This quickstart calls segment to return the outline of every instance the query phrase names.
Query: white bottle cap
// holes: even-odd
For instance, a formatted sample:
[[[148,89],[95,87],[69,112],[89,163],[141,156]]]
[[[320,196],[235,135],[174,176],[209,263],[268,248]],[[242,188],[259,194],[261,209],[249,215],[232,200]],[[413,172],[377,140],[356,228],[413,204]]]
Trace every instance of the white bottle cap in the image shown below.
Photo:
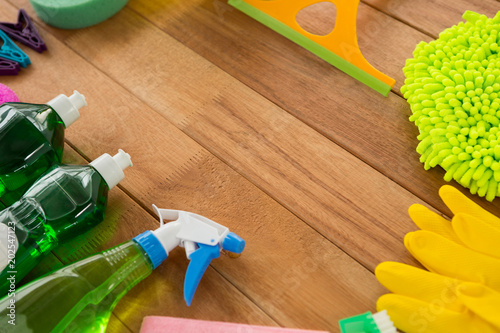
[[[89,164],[96,169],[106,182],[110,190],[119,183],[125,176],[123,170],[132,165],[130,155],[119,149],[118,153],[112,157],[108,154],[104,154],[99,157]]]
[[[69,126],[80,117],[79,109],[87,105],[84,95],[75,90],[73,94],[69,97],[63,94],[56,97],[46,104],[52,107],[62,120],[66,128]]]

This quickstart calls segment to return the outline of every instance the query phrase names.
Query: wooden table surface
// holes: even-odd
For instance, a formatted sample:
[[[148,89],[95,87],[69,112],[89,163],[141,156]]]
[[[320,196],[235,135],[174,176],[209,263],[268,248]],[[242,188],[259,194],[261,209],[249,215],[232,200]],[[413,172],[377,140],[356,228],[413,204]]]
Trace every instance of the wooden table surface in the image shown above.
[[[131,154],[134,166],[126,171],[126,179],[110,193],[107,219],[90,233],[54,252],[32,276],[125,241],[145,230],[159,225],[150,205],[199,213],[229,227],[247,241],[247,247],[239,259],[224,255],[211,263],[189,308],[183,302],[183,281],[188,262],[182,249],[174,250],[166,262],[126,295],[115,308],[107,332],[138,332],[144,316],[161,315],[338,332],[339,319],[374,310],[377,297],[387,292],[375,279],[373,272],[379,262],[390,260],[416,264],[402,244],[405,233],[417,229],[406,213],[412,203],[421,203],[449,216],[437,193],[445,174],[439,167],[425,172],[416,152],[417,129],[408,119],[411,110],[399,91],[404,79],[401,69],[418,42],[436,39],[440,31],[461,21],[464,10],[472,10],[493,17],[500,8],[498,0],[362,0],[358,15],[358,35],[361,51],[372,65],[398,81],[386,98],[227,4],[227,0],[133,0],[115,17],[97,26],[79,30],[58,30],[39,21],[27,0],[0,0],[0,21],[14,22],[19,8],[25,8],[33,18],[49,49],[41,55],[23,46],[33,62],[17,76],[0,79],[18,93],[23,102],[43,103],[60,93],[70,94],[75,88],[86,96],[89,106],[82,110],[82,118],[66,131],[65,163],[86,163],[107,152],[113,154],[120,148]],[[302,14],[302,21],[319,29],[332,24],[320,6]],[[500,215],[498,199],[491,203],[474,198],[490,210]]]

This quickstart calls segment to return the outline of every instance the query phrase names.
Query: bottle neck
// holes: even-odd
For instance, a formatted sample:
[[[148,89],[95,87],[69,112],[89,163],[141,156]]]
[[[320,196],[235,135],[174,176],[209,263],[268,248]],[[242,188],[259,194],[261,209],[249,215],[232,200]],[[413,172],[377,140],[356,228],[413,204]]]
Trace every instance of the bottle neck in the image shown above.
[[[43,133],[47,136],[48,128],[54,128],[59,125],[63,131],[66,127],[63,121],[57,112],[51,107],[49,105],[43,104],[16,103],[16,109],[24,115],[39,131]],[[49,142],[51,137],[46,137]]]
[[[152,231],[147,231],[133,238],[133,241],[138,244],[149,260],[152,264],[154,269],[157,267],[167,258],[168,254],[161,242],[158,239]]]
[[[142,247],[133,241],[128,241],[116,247],[103,252],[102,254],[108,263],[113,274],[113,279],[109,279],[102,284],[99,288],[105,292],[110,291],[112,292],[115,303],[137,284],[151,274],[153,266],[148,256],[142,248]],[[108,296],[103,294],[103,299]]]
[[[50,106],[42,104],[37,104],[17,103],[13,106],[13,110],[24,117],[40,134],[45,140],[47,144],[47,148],[51,148],[56,154],[58,160],[60,163],[64,146],[64,135],[65,127],[64,123],[57,113]],[[30,131],[31,135],[37,135],[29,129],[23,127],[22,131]],[[41,155],[43,152],[38,152],[31,157],[35,159],[37,155]],[[16,126],[25,126],[23,121],[23,123]],[[20,128],[15,130],[21,130]]]

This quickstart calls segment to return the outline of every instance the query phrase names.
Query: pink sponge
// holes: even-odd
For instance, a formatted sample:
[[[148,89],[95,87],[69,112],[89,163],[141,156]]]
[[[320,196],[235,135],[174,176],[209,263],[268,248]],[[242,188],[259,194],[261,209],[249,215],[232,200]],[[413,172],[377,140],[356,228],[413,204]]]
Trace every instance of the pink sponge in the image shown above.
[[[2,84],[0,84],[0,105],[7,102],[19,102],[19,99],[15,93],[8,87]]]

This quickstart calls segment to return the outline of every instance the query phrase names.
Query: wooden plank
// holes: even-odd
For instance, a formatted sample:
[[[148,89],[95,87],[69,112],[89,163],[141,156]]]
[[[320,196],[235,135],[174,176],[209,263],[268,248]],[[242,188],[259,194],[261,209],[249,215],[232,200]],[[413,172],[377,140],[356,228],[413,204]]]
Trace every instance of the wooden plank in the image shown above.
[[[302,223],[298,223],[297,218],[260,191],[241,180],[240,176],[235,173],[228,173],[216,158],[210,157],[193,166],[187,174],[174,184],[167,185],[166,191],[172,195],[159,198],[158,205],[162,207],[175,207],[198,212],[230,227],[245,238],[248,247],[238,260],[218,260],[213,262],[213,266],[260,306],[281,325],[290,327],[324,329],[334,332],[338,331],[338,320],[369,308],[373,310],[376,298],[384,292],[371,273],[332,246],[330,242],[316,233]]]
[[[324,223],[343,223],[343,229],[327,232],[330,236],[339,230],[349,244],[359,241],[357,228],[380,223],[380,219],[388,219],[382,226],[391,230],[390,222],[397,220],[402,225],[395,225],[394,238],[400,238],[408,224],[403,207],[416,199],[392,183],[390,187],[379,175],[338,148],[314,132],[304,128],[278,108],[240,85],[191,53],[184,50],[168,39],[158,37],[158,33],[126,13],[133,28],[119,20],[115,31],[108,35],[109,25],[86,30],[68,41],[70,46],[168,118],[176,125],[243,174],[314,226],[318,218]],[[382,291],[371,274],[357,265],[292,215],[200,148],[202,152],[185,165],[173,163],[177,171],[165,179],[154,176],[165,172],[166,168],[156,165],[146,165],[150,160],[141,158],[140,173],[123,188],[143,204],[156,198],[155,189],[164,194],[165,204],[199,212],[225,223],[234,223],[239,232],[251,238],[252,250],[237,260],[215,262],[215,270],[226,277],[282,325],[336,330],[336,319],[364,311]],[[54,64],[71,73],[85,74],[84,78],[68,79],[44,69],[43,75],[56,86],[67,86],[77,82],[89,88],[93,84],[97,88],[91,92],[99,106],[119,115],[99,118],[104,113],[92,110],[89,114],[98,118],[87,129],[99,132],[99,139],[74,134],[70,140],[86,155],[96,157],[117,136],[130,129],[118,123],[108,134],[104,129],[117,119],[121,122],[139,118],[127,146],[142,154],[156,156],[159,147],[173,148],[180,135],[172,126],[161,119],[147,114],[148,108],[70,53],[51,39],[57,51],[66,55],[42,63],[53,70]],[[173,287],[162,284],[169,273],[178,285],[182,275],[169,266],[154,283],[161,283],[152,309],[149,294],[137,287],[132,292],[136,297],[119,312],[125,315],[138,309],[152,315],[168,301]],[[245,311],[236,302],[231,309],[207,314],[205,299],[199,316],[218,317],[233,321]],[[150,122],[172,133],[173,139],[155,132],[146,149],[142,151],[138,140],[148,140],[146,132],[153,126],[142,126],[141,122]],[[220,282],[214,282],[211,270],[207,276],[208,299],[217,303],[226,301],[219,292]],[[192,313],[178,308],[178,302],[171,301],[173,315],[192,317]],[[155,188],[151,183],[141,184],[147,175],[165,183]],[[136,58],[123,54],[124,47],[134,55],[147,58],[134,63],[142,72],[130,65]],[[366,121],[367,127],[372,120],[355,113],[348,121]],[[174,149],[174,154],[159,155],[158,164],[165,163],[179,151]],[[150,50],[152,44],[160,50],[144,56],[138,51]],[[386,250],[402,253],[402,246],[397,247],[389,243]],[[180,67],[170,73],[160,73],[167,65]],[[112,38],[123,41],[121,45],[106,45]],[[130,100],[131,104],[119,112],[114,109]],[[374,193],[386,193],[391,192],[384,198],[373,198]],[[398,108],[398,98],[392,100],[388,106]],[[374,237],[380,233],[374,229],[365,231]],[[150,70],[161,77],[141,75]],[[331,98],[343,99],[344,90]],[[101,96],[107,93],[113,97],[111,102]],[[185,269],[186,261],[179,259],[178,265]],[[137,40],[151,33],[154,38],[148,37],[142,42]],[[360,225],[355,224],[363,213],[370,217],[362,217]],[[94,40],[98,44],[83,51]],[[247,317],[248,322],[263,320]],[[376,105],[389,108],[383,101]],[[73,69],[69,59],[77,61]],[[400,207],[391,202],[401,200]],[[174,101],[165,100],[165,96],[173,97]],[[432,189],[436,190],[435,183],[429,182]],[[380,205],[384,199],[392,203]],[[236,225],[237,218],[245,222]],[[388,125],[392,129],[401,129],[397,126]],[[362,205],[369,201],[368,209]],[[142,88],[132,87],[133,82]],[[392,138],[384,144],[392,144]],[[93,82],[85,76],[95,78]]]
[[[154,202],[160,206],[194,211],[210,217],[228,226],[248,241],[248,248],[241,258],[234,260],[224,257],[216,261],[203,279],[192,308],[183,307],[178,287],[181,283],[187,263],[181,249],[171,254],[172,258],[144,283],[133,289],[118,305],[115,312],[131,330],[137,330],[143,315],[165,315],[270,325],[278,323],[285,326],[327,328],[337,332],[337,320],[373,308],[375,300],[384,291],[372,274],[267,195],[192,140],[158,114],[51,36],[44,35],[52,50],[49,55],[33,55],[33,60],[38,66],[24,73],[25,79],[9,78],[7,84],[17,90],[27,100],[46,100],[57,89],[76,87],[86,94],[90,105],[82,114],[82,118],[67,131],[68,140],[88,159],[94,159],[103,152],[121,147],[131,154],[135,165],[128,173],[122,188],[145,207]],[[113,242],[122,240],[136,228],[146,228],[145,210],[131,209],[119,214],[123,222],[117,230]],[[171,80],[169,84],[181,84],[182,97],[173,95],[175,103],[184,103],[187,111],[206,102],[198,95],[196,75],[193,71],[184,73],[193,79],[191,91],[183,79]],[[122,45],[136,41],[135,30],[122,31]],[[140,78],[137,84],[162,86],[165,81]],[[205,62],[206,69],[213,71],[213,78],[222,77],[225,81],[228,76]],[[250,298],[243,299],[236,290],[221,279],[221,275]],[[41,82],[37,90],[29,89],[23,82]],[[188,54],[187,62],[198,63],[198,57]],[[273,320],[248,300],[254,300]],[[10,9],[0,8],[0,19]],[[124,208],[130,206],[124,199],[119,199]],[[208,90],[214,82],[203,82]]]
[[[419,155],[415,152],[417,129],[407,120],[410,112],[406,102],[392,95],[387,99],[330,66],[323,61],[221,1],[152,1],[131,1],[130,6],[182,42],[232,75],[360,158],[381,172],[442,211],[449,213],[438,198],[437,189],[446,182],[442,179],[444,172],[440,169],[425,171],[418,160]],[[381,58],[383,63],[375,64],[381,70],[395,77],[402,83],[402,73],[400,69],[418,41],[429,38],[372,9],[365,5],[361,5],[359,14],[366,19],[357,21],[360,28],[360,46],[369,61],[386,52],[375,43],[367,43],[363,41],[386,40],[385,49],[391,50],[391,56]],[[163,69],[156,58],[154,62],[143,64],[144,71],[156,72]],[[204,103],[196,104],[197,99],[191,88],[187,95],[193,109]],[[153,76],[147,76],[148,85],[159,86],[162,81]],[[136,77],[138,85],[144,85],[144,77]],[[17,4],[27,4],[27,0],[11,0]],[[91,56],[104,55],[96,50]],[[142,44],[141,48],[148,49],[149,45]],[[397,63],[397,69],[390,67]],[[175,76],[169,80],[178,80]],[[312,89],[316,94],[309,94]],[[375,127],[373,118],[377,119]]]
[[[264,70],[289,76],[289,82],[280,82],[283,87],[268,87],[281,93],[292,90],[297,84],[296,80],[320,82],[325,84],[314,84],[315,93],[327,95],[347,87],[355,93],[360,89],[371,95],[373,90],[356,81],[309,52],[230,6],[223,0],[209,0],[189,2],[152,0],[153,1],[133,0],[127,5],[165,31],[242,81],[250,85],[255,81],[266,84],[274,78],[262,74]],[[359,7],[357,25],[359,46],[364,56],[375,68],[397,80],[394,90],[398,92],[405,78],[401,70],[406,60],[400,54],[410,55],[416,43],[429,38],[408,26],[362,3]],[[324,3],[302,13],[299,20],[303,25],[314,24],[321,28],[325,29],[335,23],[335,17],[327,16],[325,8],[328,3]]]
[[[450,213],[438,196],[438,188],[447,183],[443,180],[444,172],[441,168],[425,171],[415,150],[418,143],[416,127],[408,121],[410,111],[406,101],[391,94],[388,98],[384,98],[346,75],[341,74],[324,62],[261,24],[234,9],[221,0],[199,0],[195,2],[153,0],[149,1],[131,0],[129,6],[181,42],[232,75],[361,159],[446,214]],[[430,41],[429,37],[361,3],[358,15],[358,33],[360,46],[367,59],[375,64],[377,68],[397,79],[397,91],[403,80],[401,68],[419,41]],[[500,208],[476,196],[470,197],[500,215]],[[322,25],[328,24],[324,17],[320,17]],[[453,186],[462,187],[456,183],[451,182]],[[404,6],[413,6],[412,2]]]
[[[118,16],[93,29],[78,32],[66,41],[68,45],[142,99],[171,121],[270,194],[371,270],[383,259],[409,259],[401,243],[401,236],[414,227],[408,221],[406,211],[409,205],[419,200],[402,188],[256,93],[167,36],[129,10],[124,10]],[[126,33],[127,53],[118,45],[106,41],[118,39]],[[383,189],[384,197],[374,198],[372,194]],[[143,52],[145,45],[157,45],[148,53]],[[77,146],[86,146],[85,142],[78,141]]]
[[[394,0],[363,0],[368,4],[415,27],[431,36],[437,38],[440,32],[447,28],[457,24],[462,21],[462,15],[468,9],[493,18],[500,9],[500,2],[497,0],[439,0],[434,1],[422,0],[416,0],[411,2]]]
[[[118,319],[114,313],[112,313],[106,329],[106,333],[127,333],[140,332],[138,331],[133,331]]]
[[[130,7],[194,50],[275,103],[361,159],[439,209],[446,210],[437,198],[437,187],[443,183],[441,170],[425,171],[419,162],[415,151],[417,130],[408,120],[410,111],[406,101],[391,94],[388,99],[381,96],[264,26],[229,6],[224,1],[204,2],[198,6],[179,1],[169,3],[154,1],[131,1]],[[369,61],[377,57],[384,62],[376,67],[397,79],[399,86],[403,81],[401,69],[406,57],[410,56],[414,46],[417,42],[428,37],[362,4],[359,11],[366,21],[358,20],[360,31],[360,47]],[[389,46],[380,49],[374,41],[383,41],[388,39]],[[397,64],[398,69],[390,69],[388,64]],[[370,39],[370,44],[362,44]]]

